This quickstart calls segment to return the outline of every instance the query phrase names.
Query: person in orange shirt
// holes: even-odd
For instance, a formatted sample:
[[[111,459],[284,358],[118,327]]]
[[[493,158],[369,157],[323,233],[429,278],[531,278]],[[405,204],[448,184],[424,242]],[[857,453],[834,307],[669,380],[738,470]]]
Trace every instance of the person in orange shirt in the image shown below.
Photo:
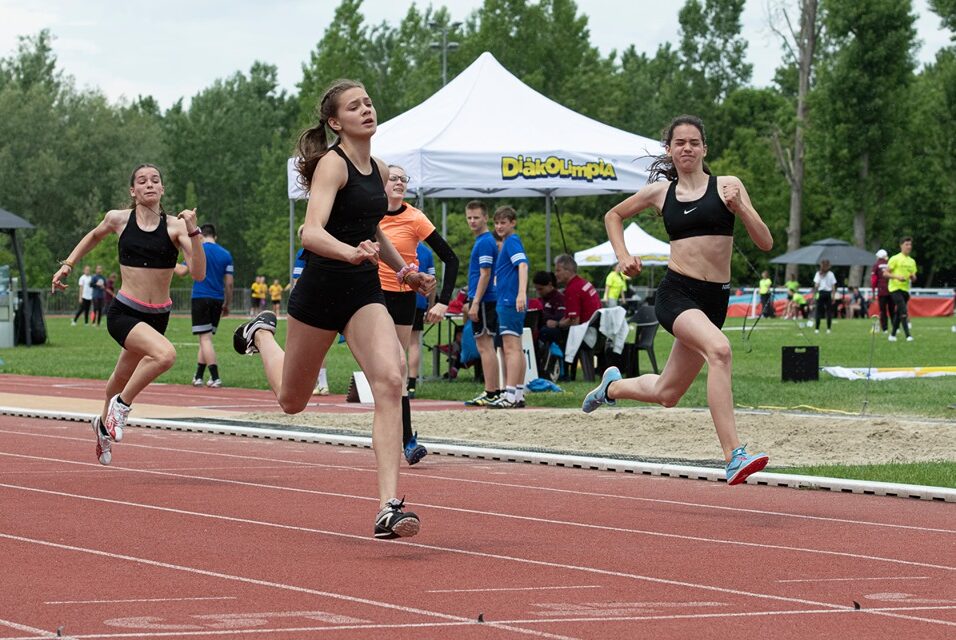
[[[445,265],[444,281],[436,302],[426,314],[427,322],[439,322],[443,320],[457,276],[459,262],[457,256],[424,213],[403,201],[409,178],[403,167],[388,165],[389,174],[386,189],[388,200],[388,211],[379,224],[379,228],[400,254],[406,264],[418,264],[417,247],[420,241],[427,243],[435,252]],[[416,311],[416,293],[400,283],[400,279],[394,270],[384,262],[379,261],[379,276],[387,308],[394,322],[399,340],[404,353],[408,350]],[[409,465],[417,464],[427,453],[427,449],[417,443],[417,433],[412,431],[408,390],[406,385],[402,398],[403,434],[404,455]],[[408,376],[406,363],[406,381]]]

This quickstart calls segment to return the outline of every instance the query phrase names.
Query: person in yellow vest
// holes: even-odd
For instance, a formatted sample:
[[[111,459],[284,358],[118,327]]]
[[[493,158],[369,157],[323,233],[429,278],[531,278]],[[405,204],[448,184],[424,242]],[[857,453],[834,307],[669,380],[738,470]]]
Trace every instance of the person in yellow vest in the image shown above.
[[[625,302],[625,296],[630,278],[622,273],[621,274],[620,265],[618,262],[608,274],[605,282],[604,301],[605,307],[615,307]]]
[[[808,304],[804,295],[795,289],[792,293],[791,305],[792,311],[791,318],[796,318],[799,314],[803,319],[807,319],[809,314],[808,309]]]
[[[277,316],[280,314],[282,297],[284,288],[280,283],[278,279],[274,279],[273,283],[268,287],[268,291],[273,307],[273,311]]]
[[[892,330],[887,340],[895,343],[898,330],[902,326],[908,342],[913,341],[913,337],[910,333],[907,304],[910,297],[910,290],[912,283],[916,280],[917,266],[915,260],[909,256],[912,251],[912,238],[907,236],[900,239],[900,252],[889,259],[886,271],[888,282],[888,289],[895,307]]]
[[[769,276],[769,272],[765,270],[762,273],[758,285],[758,290],[761,301],[761,315],[764,317],[775,317],[775,311],[773,306],[772,293],[772,280]]]
[[[259,275],[250,286],[250,315],[254,316],[265,310],[266,301],[266,297],[268,286],[265,282],[265,276]]]

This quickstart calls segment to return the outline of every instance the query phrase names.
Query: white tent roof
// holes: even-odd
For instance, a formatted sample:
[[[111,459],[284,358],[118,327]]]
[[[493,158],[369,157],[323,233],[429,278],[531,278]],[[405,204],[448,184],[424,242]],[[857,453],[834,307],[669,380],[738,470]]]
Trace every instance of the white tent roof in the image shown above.
[[[525,85],[502,66],[489,52],[484,53],[458,76],[424,102],[379,126],[372,143],[372,153],[390,163],[401,165],[413,179],[410,188],[433,197],[477,197],[481,195],[507,197],[594,195],[621,192],[634,192],[646,184],[648,164],[663,151],[658,141],[611,127],[566,108]],[[290,159],[289,199],[306,198],[297,184]]]
[[[624,230],[625,244],[630,254],[639,257],[645,265],[663,265],[668,263],[670,250],[668,243],[661,241],[648,234],[637,224],[633,222]],[[579,267],[590,266],[601,266],[614,264],[618,261],[609,240],[592,248],[576,252],[574,258]]]

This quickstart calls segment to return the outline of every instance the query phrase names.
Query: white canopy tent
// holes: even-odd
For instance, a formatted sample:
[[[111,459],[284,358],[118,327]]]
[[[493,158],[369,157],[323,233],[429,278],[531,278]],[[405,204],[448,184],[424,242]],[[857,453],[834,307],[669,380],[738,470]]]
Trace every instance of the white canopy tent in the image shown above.
[[[639,257],[644,265],[654,266],[668,264],[670,249],[669,244],[655,238],[644,231],[638,224],[632,222],[624,230],[625,244],[630,254]],[[594,247],[576,252],[573,257],[580,267],[613,265],[618,261],[609,240],[608,241]]]
[[[611,127],[570,110],[530,88],[509,72],[487,51],[447,85],[419,105],[379,126],[372,143],[373,154],[392,164],[401,165],[413,179],[409,188],[421,197],[457,198],[494,197],[545,197],[547,259],[550,264],[550,206],[552,197],[634,192],[646,184],[650,162],[663,152],[660,142]],[[290,217],[294,218],[294,200],[307,198],[298,182],[292,158],[288,164],[288,193],[290,200]]]

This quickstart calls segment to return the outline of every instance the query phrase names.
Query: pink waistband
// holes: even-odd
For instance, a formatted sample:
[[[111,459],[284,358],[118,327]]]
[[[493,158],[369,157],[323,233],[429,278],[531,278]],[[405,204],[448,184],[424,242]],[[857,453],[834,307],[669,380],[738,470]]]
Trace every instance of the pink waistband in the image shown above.
[[[158,309],[166,308],[171,306],[172,302],[171,298],[162,303],[149,303],[138,299],[121,290],[119,293],[128,300],[132,301],[139,305],[149,308]]]

